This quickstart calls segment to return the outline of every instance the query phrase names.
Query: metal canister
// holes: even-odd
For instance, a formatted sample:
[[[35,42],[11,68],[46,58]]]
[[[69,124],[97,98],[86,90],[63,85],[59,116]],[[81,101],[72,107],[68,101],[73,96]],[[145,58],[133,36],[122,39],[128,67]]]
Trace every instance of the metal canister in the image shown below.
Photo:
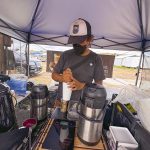
[[[102,133],[103,117],[104,119],[105,110],[104,112],[106,101],[106,91],[104,87],[100,85],[95,84],[91,84],[84,88],[80,101],[80,106],[79,117],[77,130],[77,134],[80,140],[85,144],[90,145],[94,145],[98,143],[101,137]]]
[[[48,93],[48,89],[46,85],[38,84],[40,85],[35,85],[32,87],[31,96],[32,100],[31,98],[31,116],[32,118],[36,118],[38,121],[45,120],[43,119],[47,118],[47,107],[48,99],[47,101]]]

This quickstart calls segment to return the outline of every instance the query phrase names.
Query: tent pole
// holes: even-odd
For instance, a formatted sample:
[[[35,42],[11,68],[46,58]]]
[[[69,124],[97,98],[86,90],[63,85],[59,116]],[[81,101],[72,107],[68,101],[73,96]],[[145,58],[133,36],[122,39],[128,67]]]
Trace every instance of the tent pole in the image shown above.
[[[22,38],[25,40],[26,40],[25,37],[24,37],[14,29],[4,21],[1,19],[0,20],[2,23],[3,23],[9,28]]]
[[[32,33],[30,34],[41,38],[43,39],[40,39],[41,42],[43,40],[48,40],[54,42],[55,42],[62,45],[66,45],[66,44],[58,41],[52,40],[60,37],[68,37],[66,35],[62,36],[55,37],[47,38],[37,35],[36,35]],[[38,40],[34,40],[36,41],[29,41],[33,43],[34,43],[38,41],[40,41]]]
[[[26,59],[26,76],[30,77],[29,76],[29,43],[26,43],[26,49],[25,53]]]
[[[147,41],[144,36],[144,31],[142,19],[142,4],[141,0],[137,0],[137,3],[139,15],[140,24],[141,34],[141,53],[140,60],[138,68],[137,76],[135,84],[137,87],[138,83],[140,70],[141,68],[142,66],[143,68],[143,65],[141,66],[142,62],[142,59],[144,63],[144,54],[146,42]]]
[[[131,44],[129,43],[120,43],[106,38],[102,38],[105,40],[110,42],[115,43],[114,46],[117,45],[123,45],[123,46],[135,49],[138,49],[135,47],[133,47],[126,44]],[[105,47],[107,47],[106,45]],[[109,46],[109,45],[108,44],[108,46]],[[113,45],[112,44],[112,46],[113,46]],[[103,47],[104,47],[104,46],[103,45]]]
[[[20,59],[21,71],[22,69],[22,55],[21,44],[21,40],[20,43]]]
[[[145,61],[142,59],[144,55],[144,52],[142,50],[141,54],[138,68],[136,80],[135,85],[137,86],[138,85],[139,75],[141,67],[142,60]]]
[[[25,52],[26,64],[26,68],[25,66],[26,70],[26,77],[28,75],[27,62],[28,62],[27,58],[28,60],[27,55],[27,44],[26,42]]]
[[[145,53],[144,51],[143,55],[143,59],[141,60],[143,60],[141,65],[142,67],[142,72],[143,70],[145,57],[144,53]],[[141,86],[142,80],[142,76],[139,84],[139,88]]]
[[[26,43],[26,41],[21,40],[17,38],[10,36],[10,37],[16,40],[20,41],[24,43]],[[1,32],[0,33],[4,35],[8,36],[10,35],[5,34]]]
[[[38,0],[38,2],[35,10],[32,18],[30,30],[28,34],[27,42],[26,49],[26,59],[27,63],[26,74],[29,78],[30,75],[29,66],[29,58],[30,60],[29,56],[30,42],[32,29],[35,19],[36,14],[41,0]]]
[[[28,59],[27,66],[28,66],[27,71],[28,69],[27,73],[28,72],[27,76],[29,77],[30,76],[29,67],[29,58],[30,60],[29,55],[30,44],[28,43],[27,55]]]

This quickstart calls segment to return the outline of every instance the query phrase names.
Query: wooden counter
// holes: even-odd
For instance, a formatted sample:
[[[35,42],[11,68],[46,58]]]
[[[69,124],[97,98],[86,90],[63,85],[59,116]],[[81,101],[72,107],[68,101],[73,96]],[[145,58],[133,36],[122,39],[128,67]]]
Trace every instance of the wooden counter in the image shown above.
[[[77,136],[76,132],[76,128],[75,130],[74,138],[74,142],[73,146],[74,146],[73,150],[107,150],[105,144],[104,140],[103,139],[102,137],[100,141],[97,145],[93,146],[88,146],[82,143]],[[37,144],[38,145],[34,146],[33,150],[46,150],[43,148],[43,144],[48,132],[49,132],[53,123],[54,119],[48,119],[47,125],[46,125],[39,136],[39,138],[37,142]]]
[[[88,146],[82,143],[79,139],[76,134],[76,133],[75,131],[74,145],[74,150],[106,150],[105,147],[105,145],[102,138],[101,139],[97,145],[93,146]]]

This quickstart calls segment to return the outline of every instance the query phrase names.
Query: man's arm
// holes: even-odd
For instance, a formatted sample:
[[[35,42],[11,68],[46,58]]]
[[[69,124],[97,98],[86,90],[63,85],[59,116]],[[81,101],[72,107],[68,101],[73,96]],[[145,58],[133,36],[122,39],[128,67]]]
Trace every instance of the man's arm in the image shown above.
[[[52,75],[52,79],[59,82],[63,82],[63,75],[61,74],[59,74],[55,72],[53,72]]]
[[[64,74],[59,74],[55,72],[52,73],[52,79],[59,82],[64,82],[68,83],[69,87],[74,91],[75,90],[79,90],[83,89],[83,88],[85,85],[85,83],[83,83],[75,79],[72,75],[72,73],[70,69],[68,68],[62,73]]]
[[[74,78],[73,77],[71,82],[68,82],[69,87],[74,91],[75,90],[82,90],[86,85],[86,83],[81,82],[77,80]],[[97,84],[103,85],[103,81],[101,80],[94,82]]]
[[[81,82],[76,79],[73,77],[71,77],[71,81],[69,82],[68,83],[69,86],[73,91],[78,90],[82,90],[86,84],[86,83]]]
[[[72,73],[70,69],[68,68],[62,72],[64,73],[62,74],[61,74],[54,72],[52,74],[52,79],[59,82],[70,82],[72,77]]]

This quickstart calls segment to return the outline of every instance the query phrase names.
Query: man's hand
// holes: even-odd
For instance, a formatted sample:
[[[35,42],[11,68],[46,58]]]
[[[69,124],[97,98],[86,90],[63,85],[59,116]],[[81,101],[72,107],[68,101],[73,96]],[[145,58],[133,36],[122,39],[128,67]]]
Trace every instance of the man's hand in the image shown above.
[[[61,109],[61,101],[59,100],[55,100],[54,105],[54,109],[56,107],[60,107]]]
[[[76,90],[80,90],[84,88],[85,85],[86,84],[79,81],[72,77],[71,78],[71,82],[68,82],[69,87],[74,91]]]
[[[72,78],[72,72],[70,68],[67,68],[67,69],[63,71],[63,76],[62,74],[63,78],[63,82],[67,82],[65,83],[70,82],[71,82]]]

